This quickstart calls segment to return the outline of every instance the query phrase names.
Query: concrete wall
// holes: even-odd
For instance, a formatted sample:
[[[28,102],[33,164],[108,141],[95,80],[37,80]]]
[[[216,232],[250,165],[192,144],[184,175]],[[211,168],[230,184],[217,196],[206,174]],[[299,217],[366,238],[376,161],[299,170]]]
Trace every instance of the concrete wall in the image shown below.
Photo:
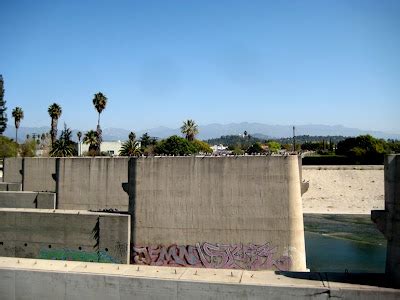
[[[49,192],[56,192],[56,158],[24,158],[23,167],[23,191]]]
[[[128,182],[128,158],[71,158],[67,159],[59,159],[58,176],[58,190],[57,197],[59,209],[89,209],[93,210],[112,209],[116,209],[120,211],[127,211],[129,198],[122,188],[122,183]]]
[[[394,300],[400,298],[400,290],[375,286],[366,280],[358,280],[365,277],[346,274],[340,274],[345,283],[338,282],[337,274],[317,273],[290,274],[296,278],[268,271],[241,271],[183,268],[153,267],[141,266],[139,271],[136,266],[118,266],[111,264],[69,262],[0,258],[0,288],[2,300],[31,299],[77,299],[98,300],[105,299],[109,300],[134,299],[202,299],[291,299],[295,300],[306,299],[332,299],[373,300],[377,299]],[[357,280],[359,284],[349,283],[348,277]],[[375,281],[375,284],[382,284],[385,278],[381,278],[381,282]]]
[[[3,165],[3,182],[16,183],[22,183],[22,171],[23,167],[22,162],[23,164],[23,159],[21,158],[13,158],[9,157],[11,158],[4,158]]]
[[[400,155],[387,155],[385,158],[384,177],[385,199],[385,210],[375,210],[371,212],[371,218],[376,223],[378,228],[385,236],[388,242],[387,243],[386,273],[393,282],[396,287],[400,288]]]
[[[22,189],[22,184],[20,183],[14,183],[0,182],[0,191],[21,191]]]
[[[129,263],[130,225],[130,216],[119,214],[95,213],[83,211],[71,211],[36,209],[10,209],[1,208],[0,213],[0,256],[70,260],[94,261],[124,263]]]
[[[0,191],[0,208],[29,208],[50,209],[54,209],[56,206],[56,197],[55,193],[33,192],[8,192]]]
[[[130,211],[133,215],[132,243],[138,246],[135,250],[133,260],[137,263],[177,263],[177,260],[169,261],[162,253],[169,251],[178,251],[197,252],[191,258],[194,265],[198,264],[198,255],[203,266],[222,267],[233,268],[242,263],[229,255],[232,251],[252,261],[266,258],[275,262],[274,265],[247,265],[247,268],[288,268],[292,270],[306,270],[305,256],[303,222],[299,167],[297,156],[274,157],[260,156],[242,157],[169,157],[131,158],[129,166],[129,183],[127,188],[130,196]],[[158,261],[149,258],[156,245],[162,245],[167,247],[158,247],[159,257]],[[169,245],[183,245],[187,248],[169,249]],[[265,253],[263,258],[245,253]],[[214,256],[220,263],[210,263]],[[203,254],[209,256],[202,259]]]

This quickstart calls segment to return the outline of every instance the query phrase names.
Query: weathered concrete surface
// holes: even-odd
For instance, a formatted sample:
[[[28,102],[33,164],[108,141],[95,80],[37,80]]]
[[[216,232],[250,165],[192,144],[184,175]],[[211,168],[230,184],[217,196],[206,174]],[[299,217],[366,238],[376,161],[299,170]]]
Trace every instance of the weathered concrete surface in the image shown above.
[[[23,167],[22,162],[23,164],[23,158],[14,158],[8,157],[10,158],[4,158],[3,165],[3,182],[18,183],[22,183],[22,171]]]
[[[88,209],[93,210],[112,209],[116,209],[120,211],[127,211],[129,198],[122,188],[122,183],[127,182],[128,178],[128,158],[77,158],[61,159],[58,160],[59,165],[58,170],[58,190],[57,197],[59,209]]]
[[[22,191],[16,192],[4,191],[0,191],[0,208],[29,208],[50,209],[54,209],[56,206],[56,197],[55,193],[35,192],[28,192]]]
[[[138,271],[137,266],[91,263],[51,261],[0,257],[0,289],[3,300],[28,299],[129,299],[296,299],[329,299],[333,298],[348,299],[398,299],[400,295],[400,290],[375,286],[385,280],[385,277],[372,275],[372,282],[364,281],[360,278],[355,278],[357,283],[348,282],[349,275],[344,274],[310,273],[306,274],[296,273],[282,275],[269,271],[241,271],[183,268],[140,266]],[[341,279],[345,279],[345,284],[337,281]]]
[[[2,209],[0,211],[0,256],[50,259],[95,261],[125,263],[129,263],[130,225],[130,215],[98,213],[84,211],[33,209]]]
[[[16,183],[0,182],[0,191],[21,191],[22,189],[22,184],[20,183]]]
[[[275,260],[282,256],[290,257],[291,263],[290,270],[306,270],[302,206],[299,167],[297,156],[273,157],[259,156],[241,157],[168,157],[134,158],[129,161],[129,183],[126,188],[130,196],[130,211],[133,215],[132,241],[136,245],[144,246],[171,245],[200,245],[204,243],[238,245],[263,245],[267,243],[273,250]]]
[[[309,182],[309,189],[303,196],[303,209],[304,213],[310,213],[325,214],[329,213],[338,214],[369,214],[372,209],[383,209],[384,205],[384,175],[383,166],[303,166],[303,180]]]
[[[386,273],[396,286],[400,288],[400,155],[387,155],[385,158],[385,172],[384,176],[385,192],[385,210],[376,210],[371,212],[371,219],[376,223],[378,228],[385,236],[388,242],[387,245]]]
[[[56,192],[56,158],[24,158],[23,167],[23,191],[50,192]]]

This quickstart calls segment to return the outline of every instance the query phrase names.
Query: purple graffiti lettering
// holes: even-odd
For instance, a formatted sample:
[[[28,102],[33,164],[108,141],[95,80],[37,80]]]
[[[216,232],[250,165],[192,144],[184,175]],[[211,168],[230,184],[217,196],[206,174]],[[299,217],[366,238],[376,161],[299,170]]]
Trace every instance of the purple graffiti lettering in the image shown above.
[[[259,270],[275,269],[278,270],[290,270],[292,263],[290,256],[282,256],[275,258],[277,250],[268,243],[261,245],[250,244],[246,245],[238,244],[229,245],[225,244],[197,243],[196,246],[189,245],[187,246],[182,245],[158,246],[146,246],[142,247],[136,246],[132,249],[132,257],[131,261],[136,264],[141,264],[163,266],[185,266],[194,267],[217,268],[236,269]]]

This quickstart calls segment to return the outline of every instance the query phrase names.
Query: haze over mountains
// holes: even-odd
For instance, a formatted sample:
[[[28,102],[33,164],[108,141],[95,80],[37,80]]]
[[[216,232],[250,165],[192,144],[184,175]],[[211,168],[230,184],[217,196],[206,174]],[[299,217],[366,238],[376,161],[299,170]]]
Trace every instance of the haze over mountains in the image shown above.
[[[292,136],[292,125],[273,125],[258,123],[241,122],[243,123],[217,124],[199,125],[199,132],[198,139],[204,139],[217,138],[223,135],[232,135],[241,134],[245,131],[256,137],[263,138],[279,138]],[[307,125],[296,125],[296,135],[325,136],[333,135],[352,136],[357,136],[363,134],[370,134],[377,138],[394,139],[400,139],[400,134],[380,131],[368,130],[363,130],[355,128],[350,128],[339,125],[324,125],[311,124]],[[179,128],[170,128],[162,126],[154,128],[135,131],[138,138],[145,132],[154,137],[163,138],[176,134],[181,135]],[[105,128],[103,131],[103,139],[107,141],[116,140],[126,140],[131,130],[116,128]],[[24,140],[27,134],[32,135],[33,133],[38,134],[49,132],[50,127],[45,126],[41,127],[19,127],[19,140]],[[4,134],[11,138],[15,138],[15,128],[9,124]],[[73,129],[73,137],[76,141],[76,135],[77,129]],[[63,126],[59,126],[58,132],[61,132]]]

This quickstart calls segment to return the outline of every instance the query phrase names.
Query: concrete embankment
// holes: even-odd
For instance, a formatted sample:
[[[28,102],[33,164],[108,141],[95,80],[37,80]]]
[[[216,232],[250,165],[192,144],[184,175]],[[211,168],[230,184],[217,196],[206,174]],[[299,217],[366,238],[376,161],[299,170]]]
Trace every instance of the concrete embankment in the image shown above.
[[[333,298],[362,300],[377,299],[400,299],[400,290],[380,287],[385,281],[383,274],[378,275],[370,274],[366,275],[329,273],[308,273],[284,272],[280,274],[268,271],[219,270],[213,269],[183,268],[123,265],[56,261],[10,258],[0,257],[0,284],[1,298],[5,300],[28,299],[117,299],[232,299],[328,299]]]
[[[326,214],[330,213],[339,214],[370,214],[373,209],[383,209],[384,205],[384,173],[383,166],[303,166],[302,171],[303,180],[309,181],[309,189],[303,196],[303,209],[304,213],[309,213]]]

